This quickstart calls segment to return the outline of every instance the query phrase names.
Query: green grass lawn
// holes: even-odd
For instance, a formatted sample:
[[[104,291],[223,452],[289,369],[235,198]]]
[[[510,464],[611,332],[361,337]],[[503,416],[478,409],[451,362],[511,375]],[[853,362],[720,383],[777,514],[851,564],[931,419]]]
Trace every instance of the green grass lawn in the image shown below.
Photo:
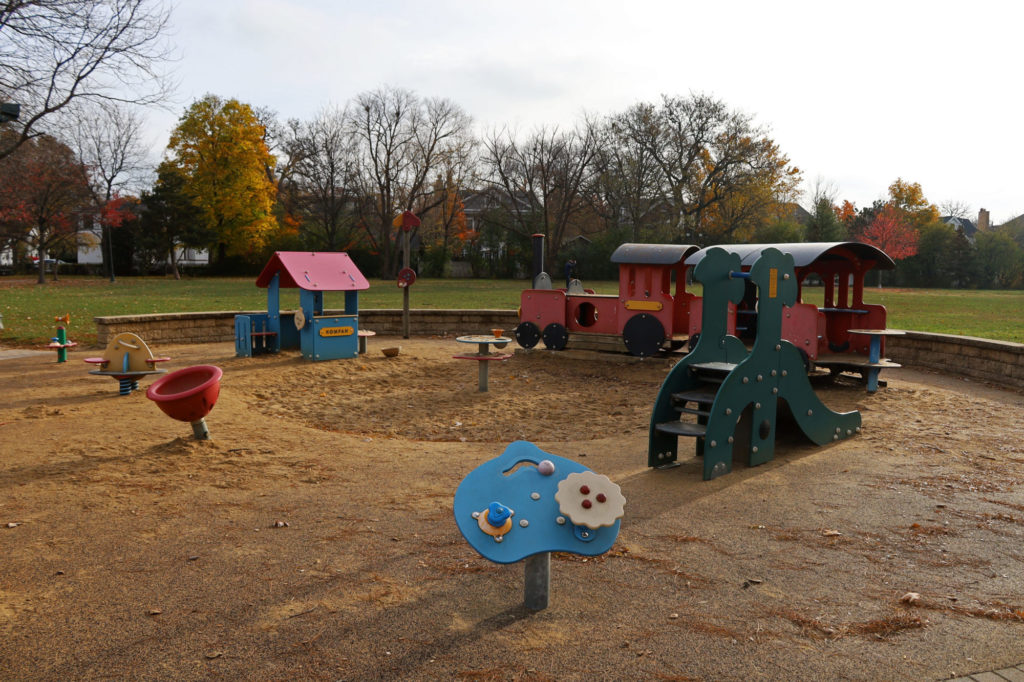
[[[85,345],[96,343],[95,316],[173,312],[257,310],[266,309],[265,290],[256,288],[253,278],[191,278],[178,281],[160,277],[120,278],[112,284],[106,278],[69,276],[40,286],[31,279],[0,277],[0,311],[5,329],[0,334],[0,342],[7,346],[44,345],[55,333],[54,317],[70,313],[69,338]],[[865,302],[885,304],[889,312],[888,327],[973,336],[1024,343],[1024,291],[930,290],[870,288],[865,292]],[[411,291],[412,308],[449,309],[513,309],[518,306],[520,293],[528,284],[525,280],[418,279]],[[360,293],[360,308],[402,308],[402,293],[393,280],[372,280],[370,290]],[[584,282],[598,293],[615,294],[618,285],[616,281]],[[282,291],[282,308],[297,307],[298,290]],[[824,289],[808,287],[804,292],[805,301],[821,304]],[[343,294],[324,294],[327,308],[343,308]]]

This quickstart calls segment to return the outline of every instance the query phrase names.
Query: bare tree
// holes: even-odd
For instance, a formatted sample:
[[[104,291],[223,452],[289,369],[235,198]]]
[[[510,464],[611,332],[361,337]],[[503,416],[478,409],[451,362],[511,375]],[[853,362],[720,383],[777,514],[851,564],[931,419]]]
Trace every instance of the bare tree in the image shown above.
[[[942,216],[948,216],[960,219],[972,220],[973,213],[970,204],[957,200],[949,200],[940,204],[939,209]]]
[[[346,111],[333,107],[328,107],[320,111],[311,122],[296,125],[290,158],[294,159],[294,177],[303,211],[303,229],[309,240],[321,248],[334,251],[345,248],[350,244],[357,230],[353,214],[356,159],[346,127]]]
[[[666,216],[660,191],[664,184],[661,169],[655,158],[651,145],[643,142],[657,137],[658,123],[657,111],[652,104],[640,103],[622,113],[609,117],[601,129],[601,137],[595,158],[596,169],[592,194],[595,200],[595,209],[611,227],[624,227],[630,231],[633,241],[639,241],[664,226]]]
[[[585,120],[568,132],[541,127],[523,141],[519,141],[513,133],[506,129],[490,133],[483,141],[482,166],[488,182],[502,193],[512,223],[507,228],[523,237],[537,232],[544,234],[547,254],[552,256],[559,252],[577,218],[590,209],[584,195],[595,169],[593,161],[597,152],[596,126],[590,121]]]
[[[446,161],[472,139],[467,135],[472,120],[459,106],[447,99],[421,99],[408,90],[386,87],[359,95],[349,109],[347,126],[357,157],[355,177],[362,200],[359,208],[368,239],[381,256],[388,271],[397,271],[399,251],[395,244],[392,220],[404,210],[413,210],[422,215],[439,206],[442,200],[433,195],[429,180]]]
[[[838,200],[839,193],[839,189],[836,183],[819,175],[815,179],[814,183],[811,187],[811,201],[815,206],[822,200],[826,201],[831,205],[836,205]]]
[[[656,114],[656,124],[625,129],[630,144],[646,148],[659,168],[661,185],[657,192],[671,211],[677,237],[690,241],[701,241],[704,236],[701,231],[706,221],[704,213],[718,204],[738,188],[749,187],[758,183],[763,172],[777,172],[780,159],[776,147],[761,128],[755,126],[748,115],[728,109],[724,102],[702,94],[692,94],[687,97],[664,96]]]
[[[143,119],[139,111],[133,107],[119,102],[101,102],[79,110],[73,133],[73,145],[79,158],[89,171],[91,196],[96,215],[100,216],[102,258],[111,282],[115,281],[112,253],[112,236],[109,225],[102,218],[103,209],[135,179],[145,163],[146,152],[142,144],[142,131]]]
[[[164,39],[171,11],[161,0],[11,0],[0,5],[0,98],[21,104],[22,112],[14,135],[0,146],[0,160],[26,141],[46,131],[47,123],[77,103],[88,101],[126,102],[143,105],[163,102],[172,86],[159,67],[171,57],[171,51]]]

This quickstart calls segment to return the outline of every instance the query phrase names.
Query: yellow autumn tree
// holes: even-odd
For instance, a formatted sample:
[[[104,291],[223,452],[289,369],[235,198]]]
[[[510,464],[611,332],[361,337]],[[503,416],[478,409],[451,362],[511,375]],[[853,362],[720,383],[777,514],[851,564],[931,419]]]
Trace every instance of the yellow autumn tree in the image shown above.
[[[701,230],[706,244],[748,242],[759,228],[790,216],[802,179],[802,172],[790,163],[789,159],[771,139],[743,137],[731,145],[747,160],[742,164],[737,164],[727,173],[720,173],[710,156],[705,156],[703,171],[710,180],[704,181],[702,199],[708,205],[701,213]]]
[[[261,250],[278,227],[273,211],[276,190],[266,170],[275,166],[276,161],[267,148],[264,128],[251,107],[234,99],[224,100],[212,94],[190,105],[172,133],[168,147],[170,161],[180,169],[186,179],[184,191],[199,211],[202,219],[216,237],[211,253],[216,260],[228,255],[258,257]]]
[[[937,221],[939,217],[939,211],[937,207],[926,199],[920,184],[907,182],[898,177],[888,188],[890,198],[888,204],[901,213],[903,220],[916,230]]]

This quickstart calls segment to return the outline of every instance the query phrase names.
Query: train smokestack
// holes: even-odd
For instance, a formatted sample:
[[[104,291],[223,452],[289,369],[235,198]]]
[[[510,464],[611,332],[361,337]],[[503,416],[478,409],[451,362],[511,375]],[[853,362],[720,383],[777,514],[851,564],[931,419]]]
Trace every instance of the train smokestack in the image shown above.
[[[534,288],[538,288],[538,279],[544,271],[544,234],[532,234],[533,260],[533,265],[532,280]]]

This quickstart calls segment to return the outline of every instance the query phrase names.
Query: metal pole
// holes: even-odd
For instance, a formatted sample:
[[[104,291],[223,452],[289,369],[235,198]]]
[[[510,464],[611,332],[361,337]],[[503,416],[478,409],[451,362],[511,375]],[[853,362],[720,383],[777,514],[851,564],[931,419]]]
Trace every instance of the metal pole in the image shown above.
[[[487,360],[478,360],[479,367],[478,380],[478,392],[488,392],[488,380],[489,372]]]
[[[112,242],[113,236],[112,229],[106,225],[102,225],[103,230],[107,233],[108,258],[109,262],[109,282],[116,282],[114,268]]]
[[[403,339],[410,339],[410,329],[409,312],[410,296],[409,285],[403,288],[403,314],[402,321]],[[403,227],[404,236],[403,245],[403,268],[410,268],[410,243],[411,239],[409,230]]]
[[[533,257],[533,263],[532,284],[535,288],[537,285],[537,278],[544,270],[544,234],[537,233],[532,235]]]
[[[67,338],[66,329],[62,326],[58,326],[57,331],[57,342],[61,344],[57,351],[58,358],[57,362],[62,363],[67,361]]]
[[[204,418],[202,418],[197,421],[191,422],[195,439],[198,440],[209,440],[210,436],[208,428]]]
[[[539,611],[547,608],[549,601],[550,575],[550,551],[529,556],[525,560],[524,595],[524,607],[533,611]]]

